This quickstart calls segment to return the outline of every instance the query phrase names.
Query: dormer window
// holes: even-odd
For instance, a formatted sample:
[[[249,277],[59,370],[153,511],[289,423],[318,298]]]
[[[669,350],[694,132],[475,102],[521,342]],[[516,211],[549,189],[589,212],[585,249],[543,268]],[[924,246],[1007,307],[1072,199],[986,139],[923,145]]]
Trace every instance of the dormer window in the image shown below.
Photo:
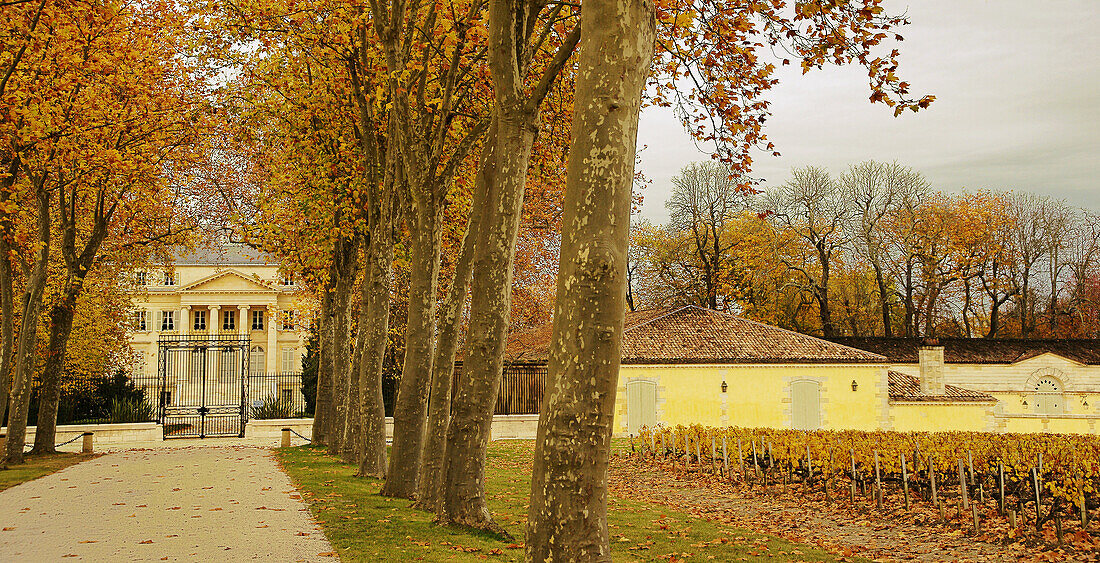
[[[144,271],[136,271],[135,274],[135,283],[139,286],[143,286],[147,285],[147,273]]]
[[[175,286],[177,281],[176,274],[173,272],[165,272],[164,277],[164,281],[163,285],[168,286]]]
[[[281,281],[281,285],[286,286],[294,286],[295,282],[292,273],[287,273],[282,276]]]

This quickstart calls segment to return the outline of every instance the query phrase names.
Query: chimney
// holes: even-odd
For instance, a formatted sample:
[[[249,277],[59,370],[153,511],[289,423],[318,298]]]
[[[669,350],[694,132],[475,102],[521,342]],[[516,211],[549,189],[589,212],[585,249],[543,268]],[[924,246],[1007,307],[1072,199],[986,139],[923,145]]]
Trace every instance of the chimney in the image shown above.
[[[920,380],[920,389],[923,394],[940,395],[945,394],[944,371],[944,348],[936,338],[926,338],[923,342],[918,351]]]

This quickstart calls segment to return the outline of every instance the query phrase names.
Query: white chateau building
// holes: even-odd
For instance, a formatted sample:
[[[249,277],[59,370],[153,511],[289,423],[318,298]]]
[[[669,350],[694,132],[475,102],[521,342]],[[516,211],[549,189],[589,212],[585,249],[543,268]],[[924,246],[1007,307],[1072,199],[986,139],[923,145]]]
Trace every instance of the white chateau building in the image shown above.
[[[300,374],[307,333],[296,310],[298,287],[292,278],[280,275],[278,263],[268,262],[266,255],[244,245],[226,245],[219,248],[199,250],[178,256],[172,265],[160,270],[135,272],[137,288],[133,297],[134,331],[129,338],[136,360],[133,372],[139,385],[146,388],[149,401],[160,408],[158,419],[166,425],[165,436],[171,433],[165,420],[175,415],[207,418],[220,410],[238,412],[243,423],[266,400],[302,405]],[[197,423],[186,423],[199,426],[200,435],[217,434]]]

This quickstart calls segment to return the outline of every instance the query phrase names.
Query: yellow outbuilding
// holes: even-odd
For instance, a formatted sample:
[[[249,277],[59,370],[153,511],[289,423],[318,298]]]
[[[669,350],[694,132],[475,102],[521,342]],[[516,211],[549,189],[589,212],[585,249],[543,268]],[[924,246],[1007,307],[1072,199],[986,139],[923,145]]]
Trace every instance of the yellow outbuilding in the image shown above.
[[[890,364],[884,356],[720,312],[691,306],[640,311],[628,314],[624,326],[622,362],[616,399],[614,428],[617,433],[634,433],[643,426],[689,424],[806,429],[986,430],[991,425],[994,397],[952,386],[921,385],[918,378],[889,370]],[[530,386],[516,384],[517,378],[545,371],[552,327],[546,326],[510,337],[506,358],[505,381],[498,407],[513,402],[511,396]]]

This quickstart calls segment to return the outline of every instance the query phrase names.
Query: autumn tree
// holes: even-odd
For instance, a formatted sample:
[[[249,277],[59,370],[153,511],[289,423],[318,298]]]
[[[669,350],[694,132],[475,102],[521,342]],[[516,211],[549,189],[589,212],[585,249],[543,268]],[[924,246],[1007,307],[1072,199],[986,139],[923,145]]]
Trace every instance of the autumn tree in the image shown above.
[[[782,4],[671,3],[655,6],[628,0],[609,0],[584,4],[577,76],[573,144],[570,151],[557,295],[545,398],[540,414],[526,545],[528,560],[609,560],[606,520],[606,473],[624,313],[626,249],[629,231],[629,184],[642,86],[649,71],[652,41],[659,41],[658,61],[659,103],[676,98],[686,110],[697,99],[715,116],[713,130],[695,130],[701,137],[716,141],[736,173],[749,172],[748,152],[763,139],[760,127],[768,107],[759,95],[773,83],[770,66],[760,62],[751,39],[758,33],[770,43],[786,45],[802,57],[805,70],[826,63],[860,62],[870,68],[873,101],[888,101],[898,112],[925,106],[932,100],[908,101],[904,96],[908,86],[894,76],[893,56],[872,59],[867,52],[888,35],[879,31],[904,21],[883,18],[878,3],[858,7],[810,2],[799,4],[792,20],[778,13]],[[700,77],[700,89],[677,90],[675,79]]]
[[[920,198],[929,188],[927,182],[920,173],[897,163],[883,163],[868,161],[851,166],[838,180],[844,204],[854,210],[854,218],[849,224],[853,230],[850,246],[872,267],[878,292],[878,302],[883,330],[883,336],[890,337],[894,335],[892,307],[896,297],[887,271],[889,246],[887,242],[886,221],[891,214],[897,211],[900,203],[908,199]]]
[[[86,73],[87,82],[65,110],[86,120],[83,130],[55,145],[54,156],[41,173],[70,180],[56,182],[55,193],[58,244],[65,272],[58,299],[50,306],[47,352],[41,375],[42,385],[33,453],[54,453],[56,419],[68,343],[73,325],[75,309],[89,275],[108,259],[116,269],[119,264],[142,264],[141,257],[168,246],[185,243],[190,221],[175,212],[180,187],[167,185],[175,170],[184,168],[197,137],[201,93],[178,55],[183,39],[183,15],[156,4],[149,9],[118,7],[112,10],[92,10],[75,26],[82,34],[68,38],[80,46],[81,59],[76,65]]]
[[[733,247],[741,242],[735,238],[723,236],[728,223],[746,207],[746,191],[727,168],[713,161],[688,164],[672,179],[673,189],[672,194],[666,205],[670,213],[669,227],[687,235],[683,247],[676,250],[692,255],[700,270],[688,274],[700,282],[704,291],[702,304],[712,309],[729,310],[729,303],[719,301],[719,279],[722,271],[735,266],[726,262],[731,256]]]
[[[803,289],[813,297],[819,313],[822,336],[829,339],[836,334],[830,303],[831,276],[834,259],[852,239],[848,223],[851,219],[851,210],[841,198],[838,186],[824,169],[810,166],[793,170],[791,179],[773,191],[766,204],[780,228],[788,230],[796,236],[791,240],[795,245],[797,259],[784,261],[785,267],[799,275]]]

